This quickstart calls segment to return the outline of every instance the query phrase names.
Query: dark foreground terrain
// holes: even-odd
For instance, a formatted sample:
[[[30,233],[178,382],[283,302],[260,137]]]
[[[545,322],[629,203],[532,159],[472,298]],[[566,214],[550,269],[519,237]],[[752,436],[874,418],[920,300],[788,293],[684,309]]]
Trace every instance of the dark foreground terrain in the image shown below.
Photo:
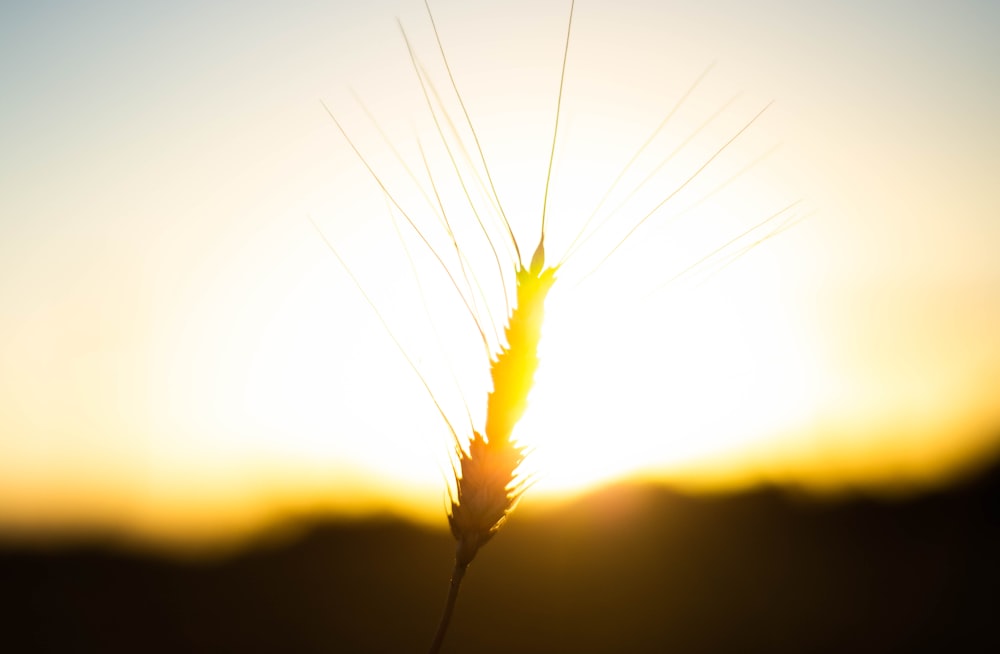
[[[609,488],[552,513],[522,508],[469,569],[445,651],[474,653],[593,652],[1000,652],[1000,467],[954,488],[901,502],[863,500],[817,505],[797,501],[773,489],[735,496],[687,497],[657,487]],[[300,538],[283,545],[254,546],[214,561],[186,562],[89,546],[46,551],[6,548],[0,552],[0,651],[77,653],[220,652],[423,652],[429,643],[445,596],[452,551],[451,536],[395,522],[318,523]]]

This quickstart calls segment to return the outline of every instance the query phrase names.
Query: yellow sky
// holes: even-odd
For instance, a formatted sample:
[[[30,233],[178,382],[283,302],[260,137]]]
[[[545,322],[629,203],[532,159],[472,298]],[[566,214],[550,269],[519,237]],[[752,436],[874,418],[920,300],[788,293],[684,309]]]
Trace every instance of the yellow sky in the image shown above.
[[[429,192],[414,134],[418,135],[465,236],[464,247],[498,308],[495,265],[473,228],[434,132],[394,19],[398,14],[442,95],[448,87],[421,2],[374,3],[366,9],[298,3],[253,9],[218,1],[154,9],[97,5],[0,10],[0,82],[8,91],[0,121],[0,531],[98,526],[174,539],[242,528],[277,510],[327,509],[352,513],[389,508],[440,520],[449,435],[421,384],[309,222],[312,217],[345,257],[458,428],[481,419],[487,384],[481,345],[440,271],[410,232],[404,232],[423,284],[418,288],[378,188],[323,111],[322,98],[436,245],[447,245],[426,203],[352,97],[356,90]],[[992,451],[1000,419],[1000,295],[998,165],[996,8],[967,1],[938,9],[901,3],[770,3],[765,11],[739,3],[580,2],[577,6],[548,216],[547,253],[558,260],[633,151],[706,67],[718,63],[604,206],[605,213],[707,118],[726,108],[564,266],[548,307],[537,386],[518,436],[533,446],[534,496],[632,473],[698,486],[778,479],[827,488],[871,482],[912,483],[935,479]],[[432,7],[521,249],[532,250],[537,236],[568,3],[441,3]],[[673,283],[671,277],[748,227],[795,200],[806,221],[725,267],[711,262]],[[772,99],[776,103],[731,148],[589,276],[626,230]],[[766,152],[767,157],[716,195],[698,200]]]

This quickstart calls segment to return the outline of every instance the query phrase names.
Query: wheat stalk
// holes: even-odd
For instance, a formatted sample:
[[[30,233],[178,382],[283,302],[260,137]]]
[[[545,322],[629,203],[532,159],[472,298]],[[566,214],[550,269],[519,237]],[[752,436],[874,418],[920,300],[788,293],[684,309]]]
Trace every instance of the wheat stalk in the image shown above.
[[[425,4],[448,76],[476,145],[492,199],[513,246],[516,289],[497,352],[492,353],[479,318],[447,265],[372,168],[330,110],[329,115],[392,205],[415,231],[447,275],[474,322],[488,354],[492,389],[488,392],[485,422],[482,432],[472,427],[470,437],[461,439],[423,376],[353,274],[346,270],[425,387],[454,438],[453,485],[449,487],[450,503],[447,518],[456,543],[454,567],[444,610],[429,652],[436,654],[442,646],[466,571],[478,552],[501,529],[529,483],[518,471],[525,457],[525,448],[518,443],[513,431],[526,410],[539,361],[538,354],[546,298],[555,281],[557,271],[603,224],[587,231],[596,208],[555,266],[546,266],[544,249],[546,216],[566,70],[574,5],[571,0],[552,140],[541,213],[541,236],[529,266],[523,266],[520,249],[497,193],[481,145],[450,68],[429,5]],[[639,227],[683,189],[760,117],[764,107],[671,193],[637,222],[600,261],[599,268]],[[404,31],[403,37],[434,122],[464,191],[465,185],[431,103],[424,75]],[[794,203],[744,232],[669,280],[682,276],[788,212]],[[598,205],[598,209],[645,148],[712,67],[708,67],[627,164]],[[798,221],[793,216],[763,237],[734,253],[736,258]],[[458,243],[445,217],[443,222],[461,263]],[[480,220],[480,225],[495,256],[498,251]],[[327,244],[345,269],[346,264],[328,240]],[[445,212],[435,186],[434,190],[442,216]],[[464,192],[477,219],[474,203]]]
[[[509,316],[504,332],[507,342],[490,362],[490,372],[493,388],[488,395],[485,435],[475,430],[467,445],[456,445],[455,491],[447,517],[456,543],[455,563],[444,612],[430,650],[431,654],[438,652],[444,639],[462,580],[468,567],[482,546],[490,540],[501,527],[525,488],[525,481],[517,471],[524,458],[524,450],[512,436],[514,427],[525,411],[538,363],[538,346],[541,336],[545,299],[555,279],[556,267],[545,267],[543,246],[540,242],[530,268],[519,267],[516,276],[516,303]]]
[[[517,473],[526,452],[512,437],[513,429],[524,413],[539,361],[538,350],[544,314],[544,302],[553,283],[558,266],[545,267],[545,221],[563,91],[575,0],[571,0],[556,109],[554,128],[541,214],[541,235],[528,269],[520,262],[520,249],[505,216],[477,136],[450,69],[429,4],[424,1],[448,74],[476,143],[487,177],[517,254],[515,302],[504,329],[506,345],[501,344],[499,353],[489,361],[492,390],[488,393],[485,436],[475,431],[467,446],[457,445],[458,466],[455,472],[455,489],[448,517],[450,527],[457,544],[455,562],[444,611],[429,652],[437,654],[444,640],[465,571],[480,549],[499,530],[525,489],[525,482]]]

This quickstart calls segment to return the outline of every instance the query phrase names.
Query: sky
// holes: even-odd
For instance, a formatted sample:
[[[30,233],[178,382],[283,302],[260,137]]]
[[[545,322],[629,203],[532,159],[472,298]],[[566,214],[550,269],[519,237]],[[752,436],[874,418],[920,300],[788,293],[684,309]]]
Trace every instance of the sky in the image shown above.
[[[406,356],[410,356],[455,427],[481,421],[488,378],[475,327],[428,251],[383,194],[326,111],[327,107],[408,214],[444,252],[420,147],[462,232],[464,253],[484,286],[482,305],[503,314],[496,265],[476,230],[424,101],[396,17],[468,146],[472,148],[421,2],[9,3],[0,8],[0,444],[0,532],[17,535],[95,529],[170,541],[237,533],[281,514],[320,510],[346,516],[389,510],[442,522],[450,435]],[[1000,258],[1000,192],[1000,66],[1000,8],[989,2],[577,2],[546,219],[546,253],[559,261],[596,206],[606,225],[566,260],[547,307],[541,366],[519,437],[530,446],[537,497],[626,476],[652,478],[694,489],[782,481],[817,489],[912,487],[945,481],[994,451],[1000,431]],[[439,2],[431,4],[442,41],[520,248],[531,252],[537,240],[569,6],[568,2]],[[784,216],[802,222],[733,259],[766,228],[703,262],[704,257],[770,215],[794,204]],[[600,198],[651,131],[707,69],[699,84],[603,205]],[[762,116],[615,250],[623,235],[767,105]],[[678,153],[632,196],[630,190],[675,149]],[[490,215],[490,202],[476,185],[474,199]],[[489,229],[504,243],[493,210]],[[344,257],[347,273],[323,240]]]

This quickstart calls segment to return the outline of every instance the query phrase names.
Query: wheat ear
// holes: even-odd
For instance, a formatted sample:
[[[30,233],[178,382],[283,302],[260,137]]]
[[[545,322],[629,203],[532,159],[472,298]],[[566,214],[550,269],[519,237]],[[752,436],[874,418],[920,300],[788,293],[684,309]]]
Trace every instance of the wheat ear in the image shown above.
[[[529,268],[518,267],[516,275],[516,303],[508,318],[504,333],[507,342],[490,362],[490,374],[493,386],[488,396],[485,435],[475,431],[466,446],[457,445],[456,488],[448,516],[452,533],[456,540],[456,558],[445,609],[429,653],[439,652],[465,571],[480,549],[501,527],[523,491],[526,483],[517,470],[524,458],[524,449],[513,437],[513,429],[525,411],[538,363],[538,350],[544,314],[544,302],[554,281],[557,268],[544,266],[544,247],[540,242]]]
[[[526,409],[538,362],[538,346],[541,336],[545,299],[555,279],[556,268],[545,268],[543,250],[540,244],[530,268],[518,268],[516,278],[516,302],[504,331],[507,343],[491,361],[490,372],[493,388],[488,396],[485,435],[475,432],[466,448],[459,448],[456,490],[448,517],[452,532],[457,541],[456,563],[464,567],[473,559],[479,548],[494,535],[516,502],[523,487],[517,469],[524,457],[524,450],[512,437],[513,429]]]
[[[450,69],[428,1],[424,2],[451,82],[473,136],[495,199],[517,255],[515,303],[508,316],[504,332],[506,344],[501,343],[499,352],[490,359],[490,375],[493,388],[488,394],[485,435],[475,430],[467,446],[456,444],[455,491],[447,517],[456,543],[456,557],[445,608],[429,652],[436,654],[441,648],[467,567],[481,548],[500,529],[526,487],[526,480],[517,472],[526,452],[513,437],[513,430],[525,411],[539,361],[538,351],[544,314],[544,303],[559,267],[545,267],[545,221],[563,91],[573,12],[575,2],[571,0],[556,109],[556,115],[541,214],[541,235],[529,267],[524,267],[516,240],[504,213],[477,136]]]

